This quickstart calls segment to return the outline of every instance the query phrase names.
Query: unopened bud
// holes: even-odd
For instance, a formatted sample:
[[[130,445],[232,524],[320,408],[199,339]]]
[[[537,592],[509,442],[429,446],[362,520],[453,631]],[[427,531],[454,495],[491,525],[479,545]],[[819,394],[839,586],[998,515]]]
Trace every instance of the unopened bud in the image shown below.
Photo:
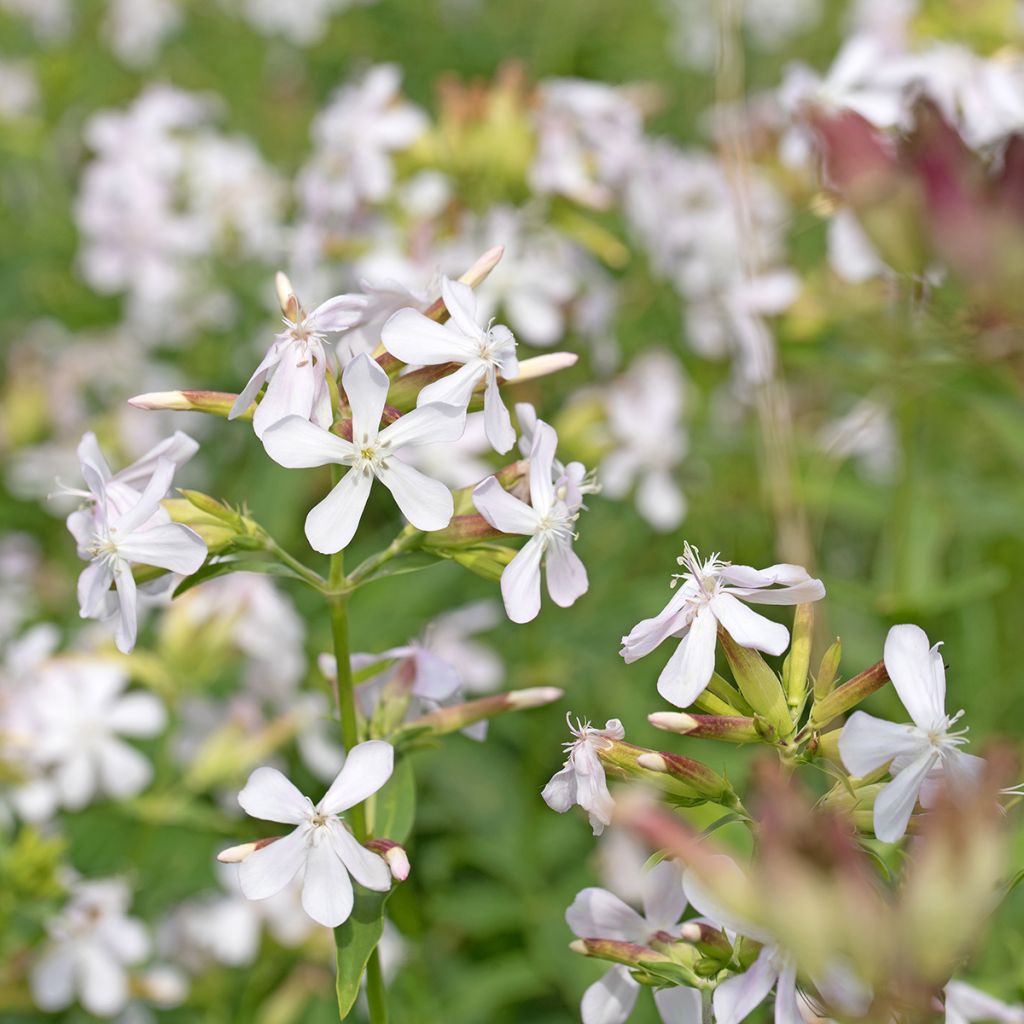
[[[887,683],[889,678],[884,662],[880,661],[868,669],[849,680],[815,703],[812,708],[810,723],[812,728],[823,726],[851,709]]]
[[[575,353],[565,352],[552,352],[522,360],[519,364],[519,375],[507,382],[514,384],[547,376],[570,368],[577,363],[578,357]]]
[[[672,963],[671,958],[667,955],[643,945],[626,941],[589,937],[570,943],[570,950],[584,955],[630,966],[639,966],[645,963]]]
[[[790,650],[784,665],[784,681],[789,707],[795,711],[802,707],[806,695],[814,620],[814,604],[805,603],[797,606],[795,611]]]
[[[752,717],[740,716],[693,715],[679,712],[657,712],[649,715],[647,720],[656,728],[682,735],[739,743],[755,743],[763,740]]]
[[[548,686],[549,687],[534,687],[510,692],[505,696],[515,709],[522,710],[543,706],[560,700],[564,695],[564,691],[560,688]]]
[[[819,702],[829,695],[834,684],[841,657],[842,646],[840,639],[836,638],[823,655],[814,684],[814,699]]]
[[[664,752],[644,752],[637,757],[637,762],[640,767],[656,773],[668,775],[682,782],[707,799],[732,805],[737,801],[735,792],[727,781],[701,762],[688,758]]]
[[[424,535],[423,546],[428,549],[441,551],[458,547],[471,547],[506,536],[493,527],[479,514],[454,515],[447,527]]]
[[[400,844],[388,839],[373,839],[366,842],[366,847],[380,855],[387,863],[393,878],[397,881],[406,881],[411,869],[406,849]]]
[[[732,951],[732,946],[724,932],[710,924],[696,921],[691,921],[684,924],[681,930],[681,937],[686,941],[696,946],[705,954],[721,961],[730,959]]]
[[[408,721],[396,735],[396,741],[405,733],[436,735],[443,735],[460,730],[471,724],[508,712],[535,708],[561,699],[564,691],[555,687],[537,687],[485,697],[480,699],[442,708]]]
[[[240,513],[226,504],[202,492],[188,489],[180,489],[179,493],[194,507],[212,517],[238,530],[242,530],[244,526],[243,518]]]
[[[238,396],[232,393],[203,390],[178,390],[172,391],[145,393],[128,399],[128,404],[136,408],[148,410],[191,411],[204,413],[227,418]],[[257,404],[253,402],[246,411],[233,418],[247,420],[252,418]]]
[[[258,850],[262,849],[276,841],[280,837],[269,837],[263,839],[234,846],[226,849],[217,854],[217,860],[222,863],[230,864],[242,862],[250,855]]]
[[[778,678],[757,651],[738,644],[724,628],[719,628],[719,638],[741,693],[754,712],[761,714],[776,731],[781,739],[785,739],[792,733],[794,726],[784,690]]]
[[[282,314],[294,323],[298,319],[299,305],[297,297],[289,278],[284,273],[279,271],[275,276],[275,288]]]
[[[518,553],[517,549],[501,545],[486,544],[452,551],[450,557],[465,568],[484,579],[494,582],[500,580],[504,570]]]

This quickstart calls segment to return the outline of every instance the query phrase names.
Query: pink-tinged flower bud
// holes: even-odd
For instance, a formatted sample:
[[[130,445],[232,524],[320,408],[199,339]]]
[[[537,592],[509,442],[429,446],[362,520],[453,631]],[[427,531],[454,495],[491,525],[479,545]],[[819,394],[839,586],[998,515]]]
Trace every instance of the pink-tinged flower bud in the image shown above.
[[[499,244],[488,250],[477,259],[472,266],[457,279],[472,288],[479,286],[489,275],[500,261],[504,253],[504,245]],[[449,312],[446,308],[443,299],[439,297],[423,314],[429,318],[442,323],[449,318]]]
[[[889,681],[889,677],[884,661],[880,661],[863,672],[855,676],[813,705],[809,724],[811,728],[820,728],[850,710]]]
[[[379,854],[387,863],[393,878],[398,882],[404,881],[408,878],[411,868],[407,853],[403,845],[388,839],[372,839],[365,844],[367,848]]]
[[[232,393],[203,390],[177,390],[172,391],[145,393],[128,399],[128,404],[136,408],[147,410],[194,411],[227,418],[238,396]],[[234,418],[251,420],[256,410],[255,402]]]
[[[298,321],[300,309],[298,300],[294,289],[289,278],[284,273],[279,271],[275,276],[275,289],[282,313],[286,318],[294,323]]]
[[[251,854],[275,842],[279,837],[270,837],[228,848],[217,854],[217,860],[222,863],[241,863]]]
[[[726,935],[723,931],[706,922],[690,921],[683,924],[680,935],[682,939],[698,947],[702,952],[719,960],[727,961],[731,958],[733,947]]]
[[[462,547],[469,547],[496,540],[506,536],[492,526],[481,515],[455,515],[444,529],[430,532],[424,536],[423,544],[425,548],[440,551]]]
[[[639,967],[644,963],[671,963],[672,958],[647,946],[632,942],[595,937],[574,940],[569,947],[571,951],[587,956],[635,967]]]
[[[554,702],[562,697],[564,691],[555,687],[537,687],[495,695],[443,708],[409,721],[399,730],[395,737],[396,744],[406,734],[443,735],[460,730],[478,721],[489,719],[506,712],[530,709]]]
[[[657,728],[682,735],[740,743],[750,743],[761,742],[762,738],[754,718],[745,716],[694,715],[677,712],[656,712],[648,716],[648,721]]]
[[[644,752],[637,757],[637,762],[640,767],[656,773],[667,775],[685,784],[707,799],[733,807],[740,807],[738,798],[728,782],[703,763],[693,759],[663,752]]]

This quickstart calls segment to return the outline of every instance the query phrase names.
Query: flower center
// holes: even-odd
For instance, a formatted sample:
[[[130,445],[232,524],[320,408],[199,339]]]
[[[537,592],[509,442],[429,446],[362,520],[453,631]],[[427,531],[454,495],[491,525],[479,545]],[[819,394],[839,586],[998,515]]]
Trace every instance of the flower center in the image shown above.
[[[728,563],[721,561],[718,553],[714,553],[711,557],[702,562],[700,558],[699,550],[685,542],[683,554],[677,558],[677,564],[688,569],[685,573],[673,575],[670,586],[674,589],[681,579],[684,584],[691,581],[696,584],[703,599],[708,600],[716,594],[720,586],[719,577],[721,571]]]

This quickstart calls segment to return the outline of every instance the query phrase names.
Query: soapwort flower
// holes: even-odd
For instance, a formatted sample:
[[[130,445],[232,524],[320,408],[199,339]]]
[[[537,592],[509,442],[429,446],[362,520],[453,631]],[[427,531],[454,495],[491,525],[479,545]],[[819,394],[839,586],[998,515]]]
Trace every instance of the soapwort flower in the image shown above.
[[[702,561],[697,550],[687,543],[678,561],[687,571],[674,577],[672,585],[677,591],[659,616],[641,621],[622,641],[621,655],[628,664],[641,659],[670,637],[681,637],[680,643],[658,678],[658,691],[665,699],[679,707],[689,707],[706,687],[714,672],[717,629],[720,625],[740,645],[774,655],[783,654],[789,642],[789,629],[749,609],[744,602],[789,605],[818,601],[825,595],[825,587],[802,567],[783,563],[761,570],[721,561],[716,553]]]
[[[282,891],[300,871],[304,871],[301,905],[310,918],[327,927],[336,927],[349,918],[354,902],[352,880],[374,891],[388,891],[392,877],[386,860],[363,846],[349,831],[340,815],[378,791],[391,778],[395,749],[385,741],[371,740],[352,747],[339,774],[316,806],[280,772],[270,767],[259,767],[250,776],[238,799],[241,806],[251,817],[297,826],[289,835],[259,845],[240,862],[239,879],[243,894],[250,900],[266,899]]]
[[[422,405],[381,430],[380,425],[389,385],[387,374],[368,356],[363,353],[346,366],[342,380],[352,413],[352,441],[346,440],[300,416],[288,416],[267,429],[262,439],[270,458],[288,468],[308,468],[332,464],[351,467],[344,477],[308,515],[304,524],[307,538],[314,549],[327,555],[343,549],[351,540],[359,524],[374,478],[379,479],[391,492],[403,514],[415,528],[426,531],[443,529],[453,516],[453,497],[445,485],[428,477],[394,455],[405,447],[459,439],[465,427],[465,410],[449,404],[431,403]]]
[[[844,726],[839,739],[839,752],[846,769],[856,776],[865,776],[888,764],[892,780],[879,791],[874,807],[875,836],[888,843],[902,838],[918,799],[927,807],[943,782],[966,790],[977,781],[985,761],[960,749],[966,742],[966,729],[953,729],[963,712],[950,716],[945,713],[945,671],[938,643],[930,647],[927,635],[916,625],[904,624],[890,628],[883,651],[886,670],[903,705],[911,716],[912,724],[898,724],[882,720],[862,711],[855,712]]]
[[[594,835],[600,835],[611,821],[615,803],[608,789],[605,772],[596,750],[611,747],[610,741],[624,739],[624,728],[618,719],[607,720],[604,729],[594,729],[589,722],[577,721],[574,728],[567,713],[566,720],[574,739],[563,745],[568,755],[561,769],[549,781],[542,791],[542,797],[549,807],[561,814],[577,804],[587,811]]]
[[[585,567],[573,550],[574,526],[578,513],[567,502],[569,487],[555,487],[553,468],[557,439],[554,429],[542,421],[538,421],[529,463],[530,499],[529,505],[507,492],[493,475],[479,484],[473,492],[473,504],[492,527],[505,533],[531,537],[504,570],[501,577],[501,591],[508,616],[513,622],[526,623],[537,616],[541,602],[540,582],[542,561],[546,571],[548,593],[559,607],[569,607],[588,590],[588,579]]]
[[[680,920],[688,904],[682,888],[682,872],[675,862],[666,859],[644,874],[641,885],[643,913],[639,913],[614,894],[602,888],[593,887],[582,890],[566,912],[566,922],[580,939],[599,938],[645,945],[654,937],[679,938],[681,931]],[[582,1024],[624,1024],[633,1009],[641,987],[624,964],[612,967],[584,993],[581,1004]],[[701,995],[696,990],[681,986],[656,991],[654,997],[660,1015],[665,1024],[698,1024],[701,1020]]]
[[[448,323],[440,324],[414,309],[401,309],[384,324],[381,342],[391,354],[407,363],[420,366],[428,365],[461,364],[456,371],[424,387],[418,396],[418,405],[442,401],[466,409],[478,384],[485,381],[484,408],[487,438],[496,451],[503,454],[509,451],[515,442],[515,434],[508,411],[500,395],[498,375],[505,379],[514,379],[519,373],[515,339],[508,327],[501,325],[480,326],[476,319],[476,297],[469,285],[444,277],[441,283],[442,297],[450,315]]]
[[[66,523],[77,543],[79,555],[92,563],[82,571],[77,585],[81,617],[103,619],[116,617],[115,642],[124,654],[134,649],[137,632],[137,587],[131,568],[134,563],[153,566],[186,575],[196,572],[207,556],[206,545],[196,532],[183,525],[174,523],[160,504],[170,487],[176,464],[163,456],[156,457],[155,464],[127,480],[112,477],[92,434],[85,435],[79,447],[82,473],[91,494],[92,508],[72,513]],[[141,494],[130,483],[139,482],[148,475]]]

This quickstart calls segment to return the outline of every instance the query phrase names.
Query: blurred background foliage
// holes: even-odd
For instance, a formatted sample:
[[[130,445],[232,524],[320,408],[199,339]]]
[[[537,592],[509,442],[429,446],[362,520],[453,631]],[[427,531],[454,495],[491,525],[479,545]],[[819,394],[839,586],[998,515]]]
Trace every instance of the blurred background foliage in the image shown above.
[[[418,827],[411,849],[414,872],[390,903],[392,918],[408,942],[406,961],[391,989],[396,1024],[550,1024],[576,1019],[579,996],[601,967],[569,955],[563,912],[581,886],[598,882],[594,842],[581,816],[552,814],[538,793],[560,762],[566,710],[597,721],[619,717],[631,741],[657,747],[666,740],[645,721],[661,704],[654,690],[658,658],[627,668],[617,654],[619,636],[661,608],[683,537],[736,561],[763,566],[781,556],[757,416],[738,406],[723,427],[721,394],[729,367],[696,358],[687,344],[677,299],[635,252],[612,268],[623,295],[614,328],[625,359],[653,346],[677,352],[690,375],[690,452],[681,473],[690,508],[681,533],[655,534],[629,503],[590,499],[577,546],[590,574],[590,593],[569,611],[550,607],[526,627],[503,622],[489,638],[507,661],[509,688],[556,684],[567,691],[564,704],[495,721],[484,745],[460,737],[417,755]],[[796,184],[787,240],[806,291],[776,326],[781,365],[794,411],[792,505],[805,511],[812,570],[828,585],[819,636],[842,636],[844,677],[878,660],[889,625],[912,620],[945,644],[952,710],[964,706],[976,746],[999,733],[1021,742],[1024,707],[1024,415],[1019,324],[1007,352],[990,353],[954,285],[928,301],[897,279],[886,293],[835,283],[824,266],[825,224],[807,190]],[[716,76],[679,66],[667,48],[665,7],[647,0],[516,0],[503,4],[386,0],[336,16],[325,38],[304,50],[248,30],[213,3],[191,2],[185,24],[143,73],[122,68],[96,42],[103,4],[78,0],[76,32],[63,42],[40,46],[22,22],[0,12],[2,52],[31,59],[41,86],[41,109],[0,131],[0,332],[7,356],[41,317],[82,333],[118,322],[119,301],[95,294],[76,273],[77,236],[70,213],[83,161],[82,126],[95,111],[129,103],[147,80],[218,95],[223,128],[249,135],[272,165],[293,173],[306,156],[310,120],[336,85],[372,62],[393,61],[403,68],[405,94],[435,114],[441,80],[491,80],[507,62],[518,62],[528,81],[561,75],[654,85],[660,100],[649,129],[683,142],[707,142],[705,112],[716,99]],[[5,958],[34,933],[60,893],[51,876],[60,855],[87,876],[127,873],[136,885],[135,913],[150,919],[214,883],[213,854],[231,839],[204,800],[173,807],[142,797],[123,805],[102,803],[63,819],[61,841],[27,828],[0,834],[0,927]],[[333,992],[314,956],[267,947],[254,967],[201,975],[186,1005],[160,1013],[160,1020],[280,1024],[334,1020]],[[231,502],[243,502],[290,550],[303,551],[302,516],[325,479],[291,474],[271,463],[246,425],[203,423],[203,463],[199,485]],[[450,564],[380,582],[359,593],[352,610],[355,649],[377,650],[403,643],[441,608],[493,594],[496,588]],[[275,323],[267,309],[270,281],[241,263],[223,269],[250,299],[230,337],[212,333],[172,352],[182,378],[198,386],[237,389]],[[812,427],[835,399],[849,393],[873,396],[893,410],[901,462],[893,479],[882,482],[822,456]],[[2,524],[37,538],[47,559],[34,614],[78,629],[72,589],[78,563],[61,519],[0,491]],[[744,78],[749,91],[775,86],[788,59],[826,67],[841,40],[843,5],[828,3],[820,21],[771,54],[748,46]],[[993,935],[970,976],[1008,998],[1024,994],[1024,894],[1018,890],[995,919]],[[918,25],[928,35],[995,49],[1006,44],[1004,3],[924,3]],[[585,354],[574,370],[522,390],[586,458],[588,433],[574,428],[569,398],[593,377]],[[200,686],[224,694],[236,683],[230,663],[204,669],[194,647],[169,653],[165,666],[173,701]],[[45,434],[30,395],[5,384],[2,416],[7,453]],[[373,502],[353,557],[378,549],[395,530],[384,502]],[[741,781],[749,768],[747,754],[693,741],[686,750]],[[158,762],[155,792],[175,792],[176,764]],[[0,1016],[10,1024],[39,1019],[29,1007],[0,1004]],[[309,632],[310,655],[327,648],[327,624],[321,619]],[[655,1020],[652,1002],[642,998],[632,1019],[640,1024]],[[874,709],[899,715],[894,694],[872,697]],[[625,234],[610,213],[596,218],[614,238]],[[294,593],[304,614],[321,615],[316,602]],[[492,186],[468,175],[484,202]],[[74,1009],[51,1019],[84,1020]]]

